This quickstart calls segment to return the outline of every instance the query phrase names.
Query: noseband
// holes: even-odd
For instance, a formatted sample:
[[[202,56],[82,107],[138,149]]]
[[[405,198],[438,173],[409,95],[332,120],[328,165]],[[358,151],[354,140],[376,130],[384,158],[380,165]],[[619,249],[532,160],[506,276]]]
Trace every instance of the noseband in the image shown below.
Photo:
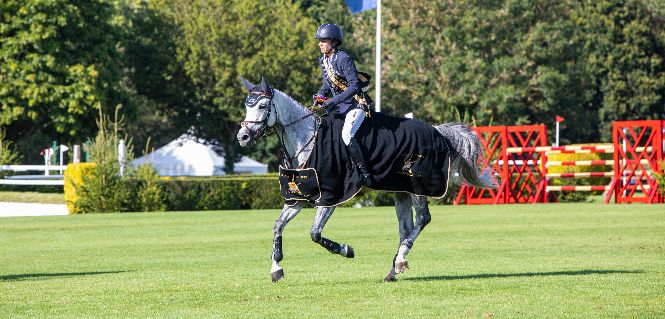
[[[251,107],[257,104],[261,99],[261,97],[269,98],[268,109],[266,116],[262,120],[250,121],[245,121],[241,122],[241,127],[245,127],[254,141],[264,135],[268,127],[267,123],[270,117],[272,109],[274,108],[273,98],[274,94],[268,94],[263,92],[255,91],[250,93],[246,100],[245,105]],[[251,124],[262,124],[258,130],[254,131],[248,125]]]

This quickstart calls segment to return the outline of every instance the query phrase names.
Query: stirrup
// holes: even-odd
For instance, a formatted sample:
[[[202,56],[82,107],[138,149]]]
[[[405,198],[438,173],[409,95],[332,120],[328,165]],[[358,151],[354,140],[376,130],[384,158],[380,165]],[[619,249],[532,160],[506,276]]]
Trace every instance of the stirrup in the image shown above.
[[[375,183],[373,178],[371,174],[369,174],[361,173],[362,181],[363,185],[364,185],[371,188],[374,184]]]

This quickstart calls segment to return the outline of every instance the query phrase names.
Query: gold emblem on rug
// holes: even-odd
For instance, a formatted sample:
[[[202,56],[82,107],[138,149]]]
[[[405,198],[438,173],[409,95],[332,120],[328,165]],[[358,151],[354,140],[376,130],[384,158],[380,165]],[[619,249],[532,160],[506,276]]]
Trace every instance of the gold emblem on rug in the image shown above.
[[[302,194],[298,186],[295,182],[288,182],[289,187],[289,191],[290,193],[302,195]]]
[[[418,159],[423,157],[422,155],[418,154],[412,154],[410,153],[405,155],[404,165],[403,166],[401,170],[400,174],[404,174],[409,176],[413,176],[414,174],[412,170],[412,167],[414,164]]]
[[[303,195],[299,187],[298,188],[298,183],[295,182],[295,179],[298,178],[302,179],[307,177],[297,176],[293,175],[292,177],[291,175],[291,181],[287,183],[289,187],[288,192],[292,194]]]

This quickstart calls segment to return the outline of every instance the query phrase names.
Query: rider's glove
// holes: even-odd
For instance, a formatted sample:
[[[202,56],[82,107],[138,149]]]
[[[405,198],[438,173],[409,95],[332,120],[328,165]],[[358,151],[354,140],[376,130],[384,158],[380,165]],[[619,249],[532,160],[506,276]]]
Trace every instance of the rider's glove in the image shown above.
[[[330,103],[330,99],[329,99],[324,96],[318,95],[318,94],[313,96],[313,104],[312,108],[316,109],[325,108],[326,108],[327,111],[330,112],[330,108],[329,110],[326,103]]]
[[[320,103],[328,99],[324,96],[317,94],[315,95],[313,95],[312,98],[314,103]]]
[[[333,99],[328,99],[324,101],[322,105],[326,110],[327,112],[331,112],[335,106],[335,105],[332,100]]]

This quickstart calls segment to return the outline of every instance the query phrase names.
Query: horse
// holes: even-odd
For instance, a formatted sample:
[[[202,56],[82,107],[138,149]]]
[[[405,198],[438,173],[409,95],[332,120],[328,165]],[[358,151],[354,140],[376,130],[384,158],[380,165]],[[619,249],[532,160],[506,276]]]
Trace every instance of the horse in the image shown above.
[[[260,85],[255,85],[241,77],[241,82],[249,92],[245,100],[246,115],[237,134],[237,138],[242,148],[253,144],[269,130],[274,129],[280,139],[285,156],[285,162],[293,167],[302,167],[315,147],[315,136],[317,128],[317,115],[311,110],[302,105],[284,93],[271,87],[262,76]],[[478,137],[471,128],[460,123],[447,123],[434,127],[451,147],[450,154],[450,182],[461,185],[463,183],[481,188],[497,188],[497,181],[493,177],[494,173],[489,167],[482,171],[478,165],[483,153],[483,147]],[[403,273],[408,267],[407,256],[420,233],[431,220],[427,197],[401,192],[394,192],[395,208],[399,226],[399,239],[398,247],[388,274],[384,278],[385,282],[397,281],[397,274]],[[274,225],[273,233],[271,277],[273,284],[284,277],[284,271],[280,264],[283,258],[282,241],[282,234],[285,227],[303,209],[300,201],[293,205],[284,205]],[[348,258],[353,258],[355,254],[353,247],[343,243],[338,243],[322,236],[323,229],[335,210],[335,206],[329,207],[318,206],[310,234],[312,240],[330,252]],[[415,221],[412,208],[415,208]]]

